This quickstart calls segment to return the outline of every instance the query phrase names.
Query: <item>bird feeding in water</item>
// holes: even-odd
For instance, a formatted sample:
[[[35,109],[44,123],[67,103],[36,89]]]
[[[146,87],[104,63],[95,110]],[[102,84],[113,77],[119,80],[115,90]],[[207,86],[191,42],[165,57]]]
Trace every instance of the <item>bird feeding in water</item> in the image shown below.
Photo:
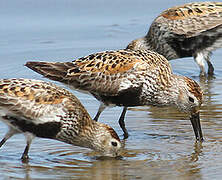
[[[95,98],[101,102],[99,109],[94,119],[98,120],[99,116],[106,106],[123,106],[123,110],[119,120],[119,124],[124,133],[124,138],[128,138],[128,133],[125,125],[124,118],[128,107],[149,105],[160,106],[173,106],[179,109],[180,111],[188,113],[191,115],[190,119],[192,123],[195,134],[197,140],[202,141],[203,139],[199,116],[199,108],[202,102],[202,92],[199,85],[193,80],[187,77],[173,74],[171,67],[167,59],[157,53],[150,51],[144,51],[120,50],[115,51],[107,51],[93,54],[77,59],[72,62],[28,62],[24,65],[50,79],[61,82],[77,90],[92,94]]]
[[[131,41],[127,47],[127,49],[138,50],[152,50],[164,56],[169,60],[187,57],[193,57],[195,61],[198,65],[200,69],[200,76],[206,76],[205,68],[204,62],[206,61],[208,65],[208,75],[212,76],[214,72],[214,68],[210,60],[210,56],[214,50],[222,47],[222,2],[194,2],[170,8],[162,12],[152,23],[147,34],[144,37]]]
[[[72,145],[89,148],[99,152],[103,155],[108,156],[118,156],[121,149],[121,145],[119,137],[113,129],[107,125],[95,121],[91,119],[88,113],[78,99],[70,92],[51,83],[37,80],[25,79],[2,79],[0,82],[0,120],[1,120],[8,125],[9,129],[5,136],[0,143],[0,147],[12,136],[19,133],[24,133],[27,140],[27,144],[22,157],[23,161],[28,159],[28,152],[33,138],[36,137],[46,138],[58,140]]]

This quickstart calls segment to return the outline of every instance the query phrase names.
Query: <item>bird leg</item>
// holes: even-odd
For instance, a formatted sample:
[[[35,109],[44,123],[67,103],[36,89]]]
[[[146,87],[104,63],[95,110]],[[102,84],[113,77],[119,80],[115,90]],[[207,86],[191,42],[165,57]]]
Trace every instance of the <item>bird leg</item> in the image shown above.
[[[204,66],[205,66],[204,63],[204,58],[205,60],[203,53],[197,53],[194,57],[194,59],[198,65],[200,69],[200,76],[202,76],[206,77],[206,74]]]
[[[98,121],[98,119],[100,115],[104,110],[106,107],[103,103],[101,103],[98,110],[96,115],[93,120]]]
[[[212,64],[209,59],[209,58],[205,61],[207,61],[208,67],[208,75],[213,76],[214,74],[214,68]]]
[[[27,139],[27,144],[21,158],[22,160],[22,162],[27,162],[29,158],[28,153],[28,152],[30,148],[30,147],[33,137],[28,136]]]
[[[15,134],[16,134],[14,130],[10,128],[9,130],[1,141],[0,143],[0,147],[2,147],[3,144],[10,138]]]
[[[127,107],[124,107],[120,117],[119,120],[119,124],[124,133],[124,139],[127,139],[128,137],[128,132],[125,126],[125,124],[124,120],[127,109]]]
[[[23,153],[22,157],[21,158],[23,162],[27,162],[28,158],[29,160],[28,152],[30,148],[30,144],[27,144]]]
[[[209,76],[213,76],[214,74],[214,68],[211,62],[210,61],[210,57],[212,53],[210,52],[206,52],[204,57],[206,62],[207,62],[208,66],[208,74]]]

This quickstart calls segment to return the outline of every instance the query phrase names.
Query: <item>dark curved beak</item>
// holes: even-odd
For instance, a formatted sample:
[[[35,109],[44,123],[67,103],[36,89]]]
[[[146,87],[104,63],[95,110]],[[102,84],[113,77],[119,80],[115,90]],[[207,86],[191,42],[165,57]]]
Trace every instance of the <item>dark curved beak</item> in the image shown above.
[[[192,113],[190,118],[193,128],[196,138],[196,140],[201,142],[203,141],[203,137],[201,128],[200,119],[199,111],[194,112]]]

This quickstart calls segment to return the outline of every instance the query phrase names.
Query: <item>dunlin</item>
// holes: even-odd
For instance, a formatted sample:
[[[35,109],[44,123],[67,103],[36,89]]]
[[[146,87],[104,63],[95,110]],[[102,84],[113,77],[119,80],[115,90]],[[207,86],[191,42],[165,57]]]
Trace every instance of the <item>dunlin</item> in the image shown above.
[[[92,94],[95,98],[101,102],[99,109],[94,119],[97,120],[101,112],[109,105],[123,106],[123,110],[119,120],[119,123],[124,133],[124,138],[128,138],[128,133],[125,127],[124,118],[128,107],[135,106],[151,105],[158,106],[172,106],[176,107],[181,111],[189,113],[191,116],[190,120],[191,120],[196,137],[197,140],[201,141],[203,140],[198,109],[202,102],[202,92],[199,85],[195,81],[190,78],[173,74],[171,67],[167,59],[157,53],[150,51],[144,50],[131,51],[133,50],[120,50],[116,51],[108,51],[92,54],[88,56],[80,58],[72,62],[27,62],[26,66],[35,71],[50,79],[62,82],[72,88],[88,93]]]
[[[214,69],[210,59],[211,52],[216,49],[222,47],[222,2],[196,2],[170,8],[162,12],[152,23],[146,36],[135,40],[130,43],[127,47],[127,49],[137,50],[141,49],[146,50],[152,50],[161,54],[169,60],[180,58],[189,57],[193,57],[195,61],[198,65],[200,69],[200,76],[205,76],[206,74],[204,65],[204,61],[206,61],[208,65],[208,74],[213,76]]]
[[[120,139],[114,130],[110,127],[104,124],[92,120],[87,112],[78,99],[72,94],[70,92],[51,83],[36,80],[22,79],[4,79],[0,81],[0,119],[9,126],[9,130],[0,143],[0,148],[12,135],[23,132],[27,139],[27,144],[22,157],[23,160],[28,159],[28,152],[33,138],[36,137],[46,138],[58,140],[72,145],[90,148],[107,156],[116,156],[119,154],[121,147]]]

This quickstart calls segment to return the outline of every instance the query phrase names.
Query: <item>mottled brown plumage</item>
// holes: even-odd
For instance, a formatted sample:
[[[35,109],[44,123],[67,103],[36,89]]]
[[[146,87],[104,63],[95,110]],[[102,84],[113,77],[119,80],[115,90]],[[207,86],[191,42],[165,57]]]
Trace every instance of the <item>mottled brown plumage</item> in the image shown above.
[[[50,79],[62,82],[72,88],[91,94],[102,103],[94,119],[97,120],[103,110],[109,105],[124,106],[123,111],[119,120],[119,123],[124,132],[124,137],[128,138],[128,133],[125,127],[124,117],[128,107],[133,106],[153,105],[158,106],[175,106],[180,110],[189,113],[196,112],[196,107],[201,106],[202,92],[198,84],[193,80],[183,76],[173,75],[171,67],[167,60],[163,56],[151,51],[145,51],[119,50],[117,51],[108,51],[92,54],[88,56],[77,59],[72,62],[27,62],[26,66]],[[195,135],[197,139],[202,140],[202,134],[199,119],[196,119],[197,124],[194,126],[195,132],[198,131],[199,135]]]
[[[28,152],[31,141],[35,136],[45,138],[55,139],[67,143],[78,146],[90,148],[100,152],[104,155],[113,156],[118,156],[121,146],[120,139],[114,130],[110,127],[104,124],[92,120],[88,113],[77,98],[70,92],[51,83],[36,80],[22,79],[4,79],[0,81],[0,119],[10,127],[8,132],[0,143],[0,147],[13,135],[19,133],[25,133],[27,140],[27,145],[22,157],[22,159],[28,159]]]
[[[204,60],[208,63],[208,74],[213,75],[214,68],[210,61],[210,56],[212,51],[218,48],[222,48],[222,2],[194,2],[170,8],[161,13],[152,23],[146,36],[135,40],[130,43],[126,48],[136,50],[140,49],[147,50],[147,49],[155,51],[165,56],[168,60],[186,57],[194,57],[194,59],[199,66],[201,76],[205,75]]]

